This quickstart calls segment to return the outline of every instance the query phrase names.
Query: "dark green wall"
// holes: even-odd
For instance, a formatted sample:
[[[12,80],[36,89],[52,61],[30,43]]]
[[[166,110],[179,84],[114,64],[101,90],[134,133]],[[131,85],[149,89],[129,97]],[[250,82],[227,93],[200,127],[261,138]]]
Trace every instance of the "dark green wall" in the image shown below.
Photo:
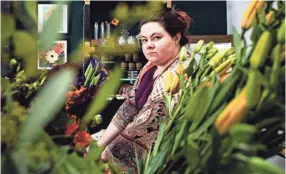
[[[188,14],[193,20],[194,21],[191,26],[189,32],[192,35],[223,35],[227,34],[227,16],[226,1],[173,1],[172,4],[174,4],[176,8],[187,12]]]
[[[190,35],[222,35],[227,34],[227,18],[226,1],[175,1],[173,0],[171,5],[175,5],[175,9],[180,9],[187,12],[189,16],[191,16],[194,22],[193,22],[189,31]],[[93,34],[93,26],[95,22],[99,22],[108,21],[112,20],[114,17],[110,15],[118,3],[118,1],[91,1],[90,18],[90,25],[91,35],[93,39],[94,32]],[[126,1],[126,3],[130,5],[134,5],[135,3],[140,4],[145,3],[145,1]]]

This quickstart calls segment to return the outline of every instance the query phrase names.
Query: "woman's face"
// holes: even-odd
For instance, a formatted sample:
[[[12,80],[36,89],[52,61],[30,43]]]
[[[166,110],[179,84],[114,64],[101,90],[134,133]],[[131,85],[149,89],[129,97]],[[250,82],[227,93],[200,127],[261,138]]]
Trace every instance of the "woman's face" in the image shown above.
[[[162,66],[166,64],[169,60],[173,58],[177,55],[179,47],[179,43],[176,42],[175,37],[171,37],[170,35],[164,28],[160,23],[156,22],[145,23],[141,28],[141,32],[140,33],[141,37],[142,49],[145,56],[149,61],[158,66]]]

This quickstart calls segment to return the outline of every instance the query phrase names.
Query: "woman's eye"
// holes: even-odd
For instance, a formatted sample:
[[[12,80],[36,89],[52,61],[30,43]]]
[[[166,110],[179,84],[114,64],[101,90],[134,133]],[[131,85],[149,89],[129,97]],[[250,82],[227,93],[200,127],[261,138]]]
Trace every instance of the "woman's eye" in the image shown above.
[[[155,36],[154,35],[153,40],[158,40],[162,37],[156,36]]]
[[[146,43],[147,41],[147,39],[141,39],[141,43]]]

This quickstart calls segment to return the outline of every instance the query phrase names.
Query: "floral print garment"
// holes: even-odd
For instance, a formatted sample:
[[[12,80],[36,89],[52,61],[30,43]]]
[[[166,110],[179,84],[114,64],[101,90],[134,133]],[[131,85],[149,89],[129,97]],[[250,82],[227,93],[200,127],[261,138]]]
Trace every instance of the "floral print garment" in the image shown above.
[[[130,97],[123,103],[113,118],[112,122],[115,126],[123,131],[116,139],[111,142],[109,146],[106,147],[106,150],[109,157],[116,165],[122,169],[122,171],[128,173],[128,171],[133,170],[133,172],[137,173],[136,164],[135,147],[139,159],[141,159],[144,153],[146,153],[154,144],[158,133],[160,120],[167,120],[168,114],[166,107],[163,101],[163,96],[164,92],[163,87],[163,83],[164,77],[167,71],[175,71],[180,63],[179,59],[177,59],[155,80],[154,84],[153,89],[146,102],[141,110],[137,110],[135,100],[135,95],[140,79],[144,73],[154,66],[149,62],[144,66],[139,75],[139,77],[130,93]],[[183,67],[186,69],[191,59],[187,59],[187,60],[183,62]],[[178,93],[174,94],[175,103],[178,101],[179,95]]]

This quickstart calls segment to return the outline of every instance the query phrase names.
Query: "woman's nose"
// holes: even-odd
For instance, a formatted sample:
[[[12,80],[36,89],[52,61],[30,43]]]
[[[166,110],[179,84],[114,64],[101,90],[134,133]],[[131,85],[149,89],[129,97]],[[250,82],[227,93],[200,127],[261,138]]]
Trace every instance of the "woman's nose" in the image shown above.
[[[153,44],[150,40],[147,44],[147,48],[152,49],[155,47],[154,42]]]

